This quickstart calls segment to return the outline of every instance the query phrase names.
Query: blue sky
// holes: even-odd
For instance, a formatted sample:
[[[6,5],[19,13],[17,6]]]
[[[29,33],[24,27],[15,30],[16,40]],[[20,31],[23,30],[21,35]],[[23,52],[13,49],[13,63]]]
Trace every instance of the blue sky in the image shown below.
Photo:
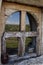
[[[14,13],[8,17],[7,22],[6,20],[6,24],[14,24],[12,25],[17,24],[18,25],[20,21],[19,20],[20,16],[20,12],[15,12],[17,13]],[[27,14],[26,16],[26,22],[25,20],[26,24],[29,24],[29,20]]]

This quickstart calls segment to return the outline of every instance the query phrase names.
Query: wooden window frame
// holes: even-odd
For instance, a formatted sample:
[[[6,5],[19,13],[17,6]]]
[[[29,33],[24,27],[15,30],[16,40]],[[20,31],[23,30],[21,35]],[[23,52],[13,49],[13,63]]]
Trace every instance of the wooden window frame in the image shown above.
[[[42,42],[39,43],[38,39],[39,40],[39,37],[41,36],[41,32],[40,32],[42,30],[40,29],[40,25],[41,23],[39,24],[39,22],[41,21],[39,14],[40,12],[38,8],[35,8],[35,7],[31,7],[30,6],[29,7],[24,5],[24,6],[23,5],[20,5],[15,3],[13,4],[13,3],[7,3],[5,2],[3,4],[2,10],[4,8],[4,12],[3,15],[4,15],[5,22],[8,17],[11,13],[15,12],[17,10],[17,11],[21,11],[22,13],[21,13],[21,31],[22,31],[22,33],[20,32],[20,34],[18,32],[16,34],[17,37],[21,35],[21,37],[20,38],[24,38],[22,39],[24,41],[20,43],[21,43],[24,48],[22,49],[22,51],[21,51],[22,53],[20,53],[20,49],[18,50],[18,55],[20,55],[21,54],[21,56],[23,56],[25,52],[25,41],[24,40],[25,40],[25,36],[23,36],[24,35],[24,33],[26,33],[26,34],[28,37],[31,37],[31,36],[34,37],[34,36],[37,36],[37,43],[38,43],[37,45],[37,49],[36,50],[38,49],[37,54],[40,55],[40,49],[39,48],[40,47],[39,44]],[[39,19],[39,20],[37,21],[39,25],[38,25],[38,27],[37,27],[37,32],[28,32],[28,35],[27,32],[25,32],[25,17],[24,17],[26,15],[26,11],[30,13],[33,15],[33,13],[36,14],[38,20]],[[10,8],[11,10],[16,10],[11,12],[9,15],[7,13],[5,13],[5,9],[7,9],[7,12]],[[11,4],[13,5],[11,6]],[[20,44],[19,46],[21,46]],[[15,35],[15,33],[14,34]],[[36,34],[36,33],[38,33]],[[18,36],[17,35],[18,34]],[[7,6],[7,7],[6,7]],[[32,13],[31,13],[32,12]],[[38,13],[39,12],[39,13]],[[14,36],[15,37],[15,36]],[[20,47],[19,47],[20,48]]]

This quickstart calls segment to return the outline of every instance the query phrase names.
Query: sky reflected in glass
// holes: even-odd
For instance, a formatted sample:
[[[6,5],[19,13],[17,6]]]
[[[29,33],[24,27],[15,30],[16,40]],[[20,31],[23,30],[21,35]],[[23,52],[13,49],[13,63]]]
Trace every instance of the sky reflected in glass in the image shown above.
[[[8,17],[7,22],[6,20],[6,24],[18,25],[20,24],[20,12],[15,12],[17,13],[14,13]],[[26,14],[26,18],[25,23],[28,24],[29,24],[29,19],[27,15]]]

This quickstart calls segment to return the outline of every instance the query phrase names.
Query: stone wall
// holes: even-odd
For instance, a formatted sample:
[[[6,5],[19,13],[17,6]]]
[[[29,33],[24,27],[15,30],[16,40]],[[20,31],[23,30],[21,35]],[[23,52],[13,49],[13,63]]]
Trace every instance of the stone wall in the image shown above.
[[[39,6],[37,7],[42,7],[43,5],[43,0],[6,0],[4,1],[13,2],[20,3],[30,5]]]
[[[43,9],[42,11],[42,15],[41,13],[41,9],[36,7],[37,8],[34,7],[22,5],[18,4],[13,4],[12,2],[12,6],[10,2],[10,4],[8,3],[3,3],[4,6],[2,6],[2,9],[0,9],[1,10],[2,10],[0,13],[0,58],[1,56],[1,38],[3,31],[4,33],[5,21],[5,17],[4,19],[5,15],[4,16],[5,12],[4,8],[8,9],[6,10],[10,9],[14,9],[15,11],[15,9],[23,11],[27,11],[34,16],[34,17],[37,21],[38,26],[39,25],[37,29],[39,32],[38,40],[40,41],[38,41],[36,47],[37,45],[37,53],[40,54],[40,51],[42,55],[43,53]],[[6,8],[6,6],[7,6],[7,7]],[[41,37],[41,35],[42,35],[42,36]]]
[[[43,55],[43,8],[42,11],[42,41],[41,52]]]
[[[0,0],[0,65],[1,63],[1,10],[2,0]]]

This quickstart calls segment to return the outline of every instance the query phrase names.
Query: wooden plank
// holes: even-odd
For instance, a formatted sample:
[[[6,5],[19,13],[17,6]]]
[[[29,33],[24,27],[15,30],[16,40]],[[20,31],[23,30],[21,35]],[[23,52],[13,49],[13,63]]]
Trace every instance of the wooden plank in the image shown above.
[[[18,54],[19,56],[23,56],[25,52],[25,36],[23,34],[22,36],[19,40],[18,50]]]
[[[38,32],[25,32],[25,37],[33,37],[38,36]]]
[[[26,24],[25,23],[26,13],[27,12],[23,11],[21,13],[21,31],[25,31],[25,26]]]
[[[5,38],[14,37],[21,37],[23,35],[19,32],[5,32],[4,36]]]
[[[18,45],[18,54],[19,56],[23,56],[25,52],[25,37],[24,36],[26,35],[22,34],[22,36],[19,41],[20,41]],[[26,24],[25,23],[26,13],[27,12],[23,11],[21,13],[21,31],[25,31],[25,26]]]
[[[6,41],[4,37],[2,39],[2,48],[1,51],[2,49],[2,54],[6,53]]]
[[[36,32],[5,32],[4,36],[5,38],[14,37],[23,37],[21,36],[29,37],[33,37],[38,36],[38,33]]]

